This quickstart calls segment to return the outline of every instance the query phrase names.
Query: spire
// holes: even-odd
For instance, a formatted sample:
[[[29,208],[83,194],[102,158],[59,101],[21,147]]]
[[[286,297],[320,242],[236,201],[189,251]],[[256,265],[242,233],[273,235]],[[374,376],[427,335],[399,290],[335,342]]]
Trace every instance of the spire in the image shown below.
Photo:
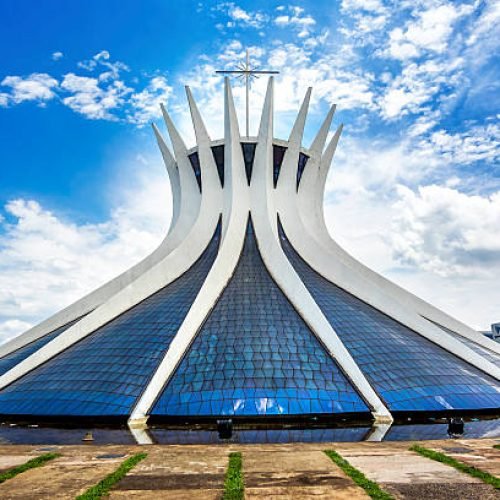
[[[307,90],[299,111],[289,137],[288,147],[285,154],[278,178],[278,188],[287,190],[295,186],[297,176],[298,162],[307,115],[312,89],[310,86]]]
[[[173,122],[169,114],[165,108],[163,104],[160,104],[161,109],[167,128],[174,152],[176,158],[179,162],[179,158],[187,156],[187,149],[185,144],[183,140]]]
[[[191,115],[193,126],[195,133],[197,143],[199,144],[203,142],[210,142],[210,138],[202,118],[192,94],[189,86],[186,86],[185,89],[187,97]]]
[[[315,153],[320,157],[323,151],[324,147],[331,124],[336,108],[336,104],[331,106],[331,107],[324,121],[313,142],[310,148],[311,151]]]
[[[273,123],[274,101],[274,94],[273,90],[274,78],[270,76],[268,83],[264,102],[262,111],[260,124],[259,128],[258,137],[259,142],[265,140],[272,140],[273,136]]]
[[[331,139],[323,154],[321,158],[320,167],[321,172],[324,170],[328,171],[332,162],[343,128],[343,123],[337,129],[334,135]]]

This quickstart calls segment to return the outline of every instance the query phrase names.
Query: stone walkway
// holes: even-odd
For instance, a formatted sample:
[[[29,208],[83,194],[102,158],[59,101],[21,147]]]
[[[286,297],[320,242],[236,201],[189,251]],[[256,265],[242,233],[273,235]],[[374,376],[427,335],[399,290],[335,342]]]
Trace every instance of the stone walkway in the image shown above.
[[[112,445],[108,446],[0,446],[0,472],[25,462],[34,457],[54,450],[63,455],[37,469],[31,469],[0,485],[0,498],[29,500],[74,498],[115,470],[123,460],[137,452],[146,452],[148,456],[126,475],[112,490],[110,499],[179,499],[213,500],[221,498],[229,452],[236,451],[242,452],[246,499],[354,499],[368,498],[364,491],[356,485],[322,451],[333,448],[354,466],[396,498],[425,500],[442,499],[500,499],[500,493],[482,482],[445,465],[425,458],[408,450],[411,443],[396,442],[374,443],[358,443],[269,444],[243,445],[236,444],[203,446],[199,445],[143,446]],[[456,440],[419,442],[423,446],[443,452],[457,459],[496,475],[500,474],[500,451],[492,448],[499,440],[486,439],[482,440]]]

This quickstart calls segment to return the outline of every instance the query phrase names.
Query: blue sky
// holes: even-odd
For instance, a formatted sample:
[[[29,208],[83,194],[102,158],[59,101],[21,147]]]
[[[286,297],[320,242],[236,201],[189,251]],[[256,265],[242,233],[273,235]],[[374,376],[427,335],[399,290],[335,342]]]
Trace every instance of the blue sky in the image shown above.
[[[159,102],[166,103],[190,145],[194,143],[182,86],[190,84],[214,139],[222,135],[222,90],[214,69],[231,68],[241,60],[248,46],[255,64],[281,71],[276,82],[277,94],[275,136],[286,138],[307,86],[313,86],[313,99],[305,141],[310,140],[331,102],[339,105],[335,121],[346,125],[329,181],[325,207],[331,233],[354,255],[386,275],[476,327],[484,328],[500,318],[500,291],[495,279],[500,271],[500,242],[495,236],[500,226],[499,107],[498,31],[500,12],[498,3],[486,1],[450,2],[439,0],[392,1],[376,0],[308,1],[289,4],[265,1],[216,2],[137,0],[69,2],[53,0],[46,2],[0,0],[0,341],[18,333],[136,261],[157,245],[168,225],[170,213],[168,181],[149,124],[159,122]],[[259,79],[252,88],[252,128],[256,127],[266,81]],[[243,89],[235,82],[235,97],[242,106]]]

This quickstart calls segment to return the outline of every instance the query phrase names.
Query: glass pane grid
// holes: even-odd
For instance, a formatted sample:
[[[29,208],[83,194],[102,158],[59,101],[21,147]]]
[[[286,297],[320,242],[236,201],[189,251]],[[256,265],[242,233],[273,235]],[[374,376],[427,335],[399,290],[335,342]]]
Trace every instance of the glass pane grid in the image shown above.
[[[25,346],[18,349],[4,356],[0,360],[0,376],[4,374],[16,365],[44,346],[79,320],[79,318],[49,333]]]
[[[293,249],[280,226],[281,243],[288,258],[340,338],[376,391],[392,411],[422,411],[456,409],[488,409],[500,407],[500,384],[491,377],[404,326],[328,281],[313,270]]]
[[[240,260],[233,276],[214,309],[152,410],[153,415],[280,415],[321,413],[368,412],[368,408],[332,359],[296,312],[265,269],[250,226]]]
[[[162,358],[196,296],[216,256],[220,234],[220,225],[208,247],[200,258],[183,276],[101,328],[9,386],[0,392],[0,414],[59,415],[128,415],[137,398],[144,389]]]

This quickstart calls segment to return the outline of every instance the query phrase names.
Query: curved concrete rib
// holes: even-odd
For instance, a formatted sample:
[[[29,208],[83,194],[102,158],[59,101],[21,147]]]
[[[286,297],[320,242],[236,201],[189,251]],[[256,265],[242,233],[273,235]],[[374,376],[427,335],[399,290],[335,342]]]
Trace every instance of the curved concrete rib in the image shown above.
[[[344,250],[330,235],[325,223],[323,204],[325,188],[328,173],[342,129],[341,125],[322,156],[320,148],[312,152],[310,162],[307,166],[299,187],[298,205],[305,232],[301,235],[301,240],[305,239],[304,234],[308,234],[308,239],[315,241],[336,259],[366,279],[369,285],[378,287],[408,309],[413,311],[423,318],[427,325],[426,319],[443,326],[495,353],[500,354],[500,345],[464,324],[432,305],[384,277],[368,268]],[[318,136],[324,137],[324,130],[320,130]],[[319,145],[320,141],[314,141]],[[295,244],[294,238],[291,243]]]
[[[199,258],[210,242],[218,222],[222,208],[222,194],[216,168],[214,172],[211,164],[201,164],[201,172],[202,182],[211,188],[203,191],[196,221],[183,241],[169,254],[126,286],[71,327],[0,377],[0,389],[8,385],[35,368],[84,338],[129,309],[172,282],[186,272]],[[182,155],[188,154],[177,144],[174,148],[179,156],[177,160],[178,164],[190,162],[186,155],[183,160]],[[173,127],[173,123],[169,123],[169,130]]]
[[[225,79],[225,184],[223,192],[224,203],[223,216],[223,234],[217,256],[208,275],[190,309],[151,380],[136,405],[129,420],[129,427],[140,426],[146,424],[148,412],[172,375],[221,295],[234,273],[244,244],[249,206],[249,191],[246,179],[245,169],[235,108],[228,79]],[[200,162],[207,158],[200,156]]]
[[[318,273],[328,280],[436,344],[441,346],[455,355],[500,380],[500,369],[461,342],[432,323],[424,319],[412,309],[399,302],[391,291],[376,284],[352,265],[347,265],[344,260],[340,258],[335,247],[331,249],[317,243],[313,236],[307,238],[303,236],[308,233],[306,223],[304,225],[293,196],[296,187],[290,182],[277,191],[278,212],[289,241],[301,257]],[[327,162],[331,162],[342,130],[340,126],[328,145],[322,158]],[[326,168],[322,168],[320,163],[320,170],[317,176],[319,186],[323,186],[326,178]],[[290,165],[297,165],[299,155],[295,153],[295,157],[290,160]],[[290,148],[290,155],[295,152]]]
[[[371,386],[304,285],[281,249],[277,231],[277,215],[274,203],[274,194],[272,172],[272,148],[273,102],[272,89],[273,81],[271,77],[267,90],[256,149],[251,187],[251,211],[253,215],[254,229],[259,249],[266,267],[274,280],[296,310],[344,372],[347,377],[373,410],[373,415],[377,421],[392,422],[392,416]]]
[[[168,117],[169,130],[172,134],[172,143],[176,145],[176,149],[178,156],[177,167],[173,156],[157,128],[153,127],[164,162],[170,179],[173,202],[173,216],[168,234],[161,243],[152,253],[129,269],[92,292],[10,341],[0,346],[0,358],[15,351],[78,318],[83,317],[132,283],[139,277],[158,263],[180,244],[190,231],[198,215],[201,198],[193,170],[185,154],[186,149],[175,127]]]

